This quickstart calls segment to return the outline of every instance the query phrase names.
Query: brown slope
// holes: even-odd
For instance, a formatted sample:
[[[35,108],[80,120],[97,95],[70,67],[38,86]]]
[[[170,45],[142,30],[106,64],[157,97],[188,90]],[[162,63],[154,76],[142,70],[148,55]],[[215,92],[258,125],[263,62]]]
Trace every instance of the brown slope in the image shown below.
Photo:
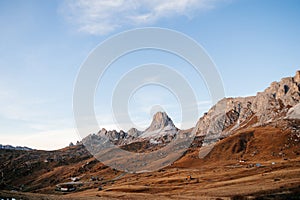
[[[188,153],[174,164],[174,166],[189,168],[198,168],[204,165],[217,164],[227,164],[238,163],[238,161],[243,160],[254,163],[259,162],[265,162],[274,160],[291,159],[299,157],[300,153],[300,143],[297,134],[290,129],[283,130],[280,128],[269,126],[263,126],[265,127],[247,128],[237,131],[230,136],[216,143],[211,151],[204,159],[200,159],[199,156],[200,149],[194,149]]]

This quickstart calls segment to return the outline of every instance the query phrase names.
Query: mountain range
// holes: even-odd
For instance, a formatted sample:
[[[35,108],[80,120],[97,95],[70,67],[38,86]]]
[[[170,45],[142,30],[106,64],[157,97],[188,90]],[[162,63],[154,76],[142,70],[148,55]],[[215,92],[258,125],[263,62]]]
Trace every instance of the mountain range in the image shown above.
[[[229,136],[233,133],[244,128],[257,127],[269,125],[274,126],[285,126],[288,121],[300,119],[300,71],[297,71],[295,76],[284,78],[278,82],[274,82],[266,89],[262,92],[258,92],[256,96],[229,98],[225,98],[221,100],[199,119],[195,126],[185,132],[191,131],[196,127],[196,137],[205,137],[202,145],[209,145]],[[151,144],[148,148],[152,145],[159,145],[163,146],[171,141],[180,131],[174,124],[170,117],[164,112],[159,112],[154,115],[150,126],[142,132],[134,128],[133,128],[126,132],[122,130],[118,132],[117,130],[108,131],[105,129],[100,130],[97,134],[93,134],[83,139],[84,143],[88,145],[97,137],[106,137],[115,144],[121,146],[143,141]]]
[[[25,147],[18,146],[6,145],[4,145],[0,144],[0,149],[4,149],[15,150],[23,150],[25,151],[34,150],[28,147],[23,146]]]
[[[19,197],[24,199],[158,199],[297,199],[300,195],[300,71],[296,71],[296,76],[284,78],[277,82],[271,83],[269,87],[253,96],[232,98],[225,98],[220,101],[200,117],[195,126],[187,130],[179,130],[165,112],[159,112],[155,114],[149,127],[144,130],[131,129],[127,131],[106,130],[102,129],[97,133],[89,135],[75,145],[53,151],[32,150],[24,151],[8,149],[0,149],[0,197],[11,198]],[[118,150],[111,148],[111,144],[117,145],[121,149],[141,155],[165,148],[182,136],[187,137],[194,136],[193,140],[178,159],[156,171],[140,173],[130,173],[111,168],[99,161],[89,152],[96,152],[102,149],[101,145],[108,147],[105,152],[110,152],[114,156],[104,158],[113,163],[124,160],[120,165],[138,166],[147,166],[147,158],[140,163],[133,160],[130,156],[123,158]],[[76,179],[81,180],[74,193],[66,193],[54,190],[61,184],[69,182]],[[154,161],[159,163],[167,161],[172,157],[177,148],[183,145],[179,140],[178,144],[168,150],[169,154],[156,157]]]

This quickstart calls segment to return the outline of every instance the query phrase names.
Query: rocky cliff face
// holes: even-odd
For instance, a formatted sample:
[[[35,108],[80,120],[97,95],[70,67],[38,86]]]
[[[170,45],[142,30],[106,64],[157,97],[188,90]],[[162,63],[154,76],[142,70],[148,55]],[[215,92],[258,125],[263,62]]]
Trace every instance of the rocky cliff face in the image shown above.
[[[211,140],[210,142],[214,141],[219,138],[226,137],[236,130],[245,127],[255,127],[270,124],[276,125],[277,122],[284,119],[290,115],[296,117],[300,107],[299,103],[300,101],[300,71],[297,71],[295,76],[284,78],[279,82],[274,82],[266,89],[262,92],[257,93],[257,96],[233,98],[225,98],[220,101],[207,112],[204,116],[200,118],[196,126],[198,136],[210,135]]]

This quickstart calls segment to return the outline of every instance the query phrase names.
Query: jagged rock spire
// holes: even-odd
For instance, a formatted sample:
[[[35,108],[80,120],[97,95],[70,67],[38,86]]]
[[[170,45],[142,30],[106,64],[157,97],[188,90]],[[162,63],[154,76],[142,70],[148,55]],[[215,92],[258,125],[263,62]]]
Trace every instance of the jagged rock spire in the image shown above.
[[[168,126],[172,127],[176,127],[175,126],[173,122],[169,116],[164,112],[157,112],[153,117],[153,119],[150,126],[144,131],[152,131],[161,129]]]

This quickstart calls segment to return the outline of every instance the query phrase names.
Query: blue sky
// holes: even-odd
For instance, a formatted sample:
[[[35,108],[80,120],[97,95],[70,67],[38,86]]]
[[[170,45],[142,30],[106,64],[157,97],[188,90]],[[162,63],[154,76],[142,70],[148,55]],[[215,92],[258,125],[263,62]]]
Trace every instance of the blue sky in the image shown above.
[[[207,52],[216,64],[222,78],[226,96],[244,96],[253,95],[267,87],[272,82],[286,76],[293,76],[300,65],[300,3],[296,0],[281,1],[277,0],[215,0],[149,1],[145,0],[137,1],[132,0],[104,1],[17,1],[1,0],[0,5],[0,24],[1,28],[0,51],[0,144],[24,145],[41,149],[54,149],[64,147],[71,141],[80,140],[74,128],[72,105],[73,86],[80,67],[91,51],[101,42],[113,35],[126,30],[151,26],[171,29],[184,33],[198,42]],[[105,75],[97,90],[96,96],[95,110],[100,126],[109,129],[118,128],[114,123],[110,106],[110,98],[113,87],[121,76],[133,67],[143,63],[156,62],[172,66],[188,79],[196,94],[199,102],[199,111],[204,113],[212,104],[203,80],[194,73],[190,66],[172,55],[151,50],[133,53],[115,63]],[[129,101],[129,113],[138,128],[144,128],[150,123],[154,105],[161,105],[180,127],[180,108],[173,95],[156,85],[139,89]]]

